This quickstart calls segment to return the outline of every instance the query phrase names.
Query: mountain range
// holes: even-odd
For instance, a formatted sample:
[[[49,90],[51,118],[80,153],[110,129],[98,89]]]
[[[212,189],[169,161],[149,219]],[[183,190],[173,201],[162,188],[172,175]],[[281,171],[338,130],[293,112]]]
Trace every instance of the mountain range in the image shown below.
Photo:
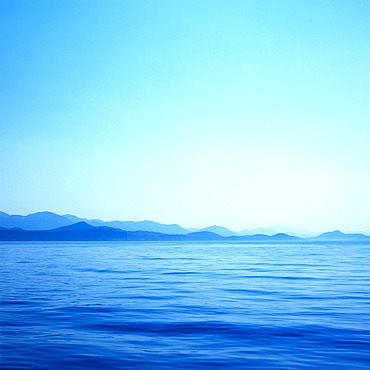
[[[156,222],[147,220],[143,221],[104,221],[97,219],[92,219],[80,218],[71,214],[60,215],[50,212],[45,211],[31,214],[26,216],[16,215],[10,215],[4,212],[0,212],[0,227],[10,228],[17,227],[26,230],[47,230],[70,225],[78,222],[83,221],[93,226],[107,226],[127,231],[150,231],[171,234],[187,234],[192,232],[207,231],[215,233],[224,236],[237,236],[261,234],[272,236],[278,233],[285,233],[292,236],[304,237],[315,236],[316,234],[301,230],[279,226],[275,226],[267,228],[261,228],[249,230],[236,231],[232,231],[222,226],[215,225],[204,228],[195,228],[187,229],[182,227],[177,224],[163,224]]]
[[[160,241],[223,240],[248,241],[252,242],[265,241],[298,241],[355,240],[370,241],[370,237],[363,234],[345,234],[339,231],[326,232],[320,235],[313,236],[309,233],[289,228],[273,227],[264,229],[244,230],[237,232],[229,230],[224,227],[215,225],[202,229],[186,229],[176,224],[167,225],[151,221],[109,221],[81,219],[73,215],[60,215],[50,212],[39,212],[25,216],[17,215],[10,215],[4,212],[0,212],[0,241],[19,240],[131,240]],[[289,232],[278,232],[285,229]]]

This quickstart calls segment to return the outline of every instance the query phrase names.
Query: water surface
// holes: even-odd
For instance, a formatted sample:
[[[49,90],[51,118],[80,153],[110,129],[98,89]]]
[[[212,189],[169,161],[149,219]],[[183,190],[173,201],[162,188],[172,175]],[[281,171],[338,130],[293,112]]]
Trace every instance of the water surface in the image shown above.
[[[370,369],[370,245],[357,243],[293,244],[114,242],[16,242],[0,244],[1,253],[2,331],[1,338],[2,350],[1,369],[287,369]]]

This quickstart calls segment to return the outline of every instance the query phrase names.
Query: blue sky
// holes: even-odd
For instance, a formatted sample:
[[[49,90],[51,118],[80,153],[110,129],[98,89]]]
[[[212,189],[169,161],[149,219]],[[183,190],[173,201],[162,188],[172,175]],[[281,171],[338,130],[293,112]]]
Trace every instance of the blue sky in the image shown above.
[[[369,1],[231,0],[105,1],[5,0],[1,2],[1,134],[1,152],[0,209],[8,213],[25,214],[45,210],[91,218],[130,220],[149,219],[165,223],[178,223],[186,227],[203,227],[219,223],[233,230],[279,225],[318,231],[337,229],[370,233],[370,73],[370,5]]]

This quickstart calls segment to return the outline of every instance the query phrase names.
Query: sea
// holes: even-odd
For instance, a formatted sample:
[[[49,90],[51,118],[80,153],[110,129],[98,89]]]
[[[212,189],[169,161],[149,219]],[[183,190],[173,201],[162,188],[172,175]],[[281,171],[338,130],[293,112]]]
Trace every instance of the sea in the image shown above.
[[[370,369],[370,243],[356,242],[290,243],[188,242],[118,242],[0,242],[1,306],[1,370],[20,369],[262,369]]]

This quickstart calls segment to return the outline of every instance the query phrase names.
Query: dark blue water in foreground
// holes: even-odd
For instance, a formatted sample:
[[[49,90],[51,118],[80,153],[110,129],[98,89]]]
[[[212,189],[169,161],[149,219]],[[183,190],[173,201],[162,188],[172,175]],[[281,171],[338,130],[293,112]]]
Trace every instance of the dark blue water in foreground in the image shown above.
[[[41,242],[28,243],[0,243],[1,263],[2,326],[1,339],[1,369],[284,369],[370,369],[370,246],[358,243],[336,244],[288,244],[284,245],[205,243]]]

